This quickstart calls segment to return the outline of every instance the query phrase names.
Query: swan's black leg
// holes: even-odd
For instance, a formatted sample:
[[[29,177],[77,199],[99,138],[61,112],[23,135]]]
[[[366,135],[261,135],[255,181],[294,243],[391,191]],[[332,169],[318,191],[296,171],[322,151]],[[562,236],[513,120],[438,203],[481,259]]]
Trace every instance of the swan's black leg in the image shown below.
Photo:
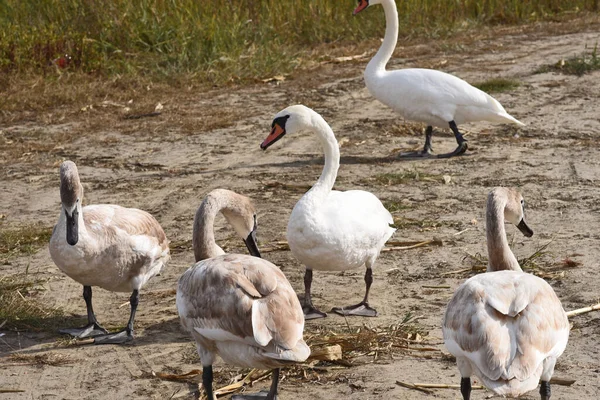
[[[126,328],[118,333],[98,336],[94,338],[94,344],[122,344],[133,340],[133,328],[136,311],[139,303],[139,290],[135,289],[132,293],[130,300],[130,304],[131,308],[130,317]]]
[[[89,286],[83,286],[83,297],[86,304],[88,323],[86,326],[79,328],[69,328],[60,330],[60,333],[65,333],[77,338],[83,338],[92,337],[108,333],[108,331],[98,324],[93,310],[92,301],[92,288]]]
[[[434,157],[431,143],[432,139],[433,127],[431,126],[427,126],[425,132],[425,144],[423,150],[410,152],[400,153],[397,157],[404,158],[423,158]]]
[[[332,311],[338,314],[347,316],[350,315],[360,316],[375,317],[378,315],[377,311],[369,306],[368,302],[368,298],[371,285],[373,281],[372,270],[371,268],[367,268],[365,274],[364,279],[366,286],[366,290],[365,295],[363,301],[355,305],[340,308],[338,307],[333,308]]]
[[[458,146],[453,152],[442,154],[435,156],[438,158],[448,158],[464,154],[468,148],[467,142],[459,131],[455,121],[450,121],[449,124],[450,129],[452,130],[455,136]]]
[[[311,319],[323,318],[327,316],[327,314],[322,312],[313,306],[312,302],[311,293],[311,289],[312,283],[313,273],[312,269],[306,269],[304,277],[305,293],[303,305],[303,310],[306,320]]]
[[[432,136],[433,128],[432,126],[428,126],[426,127],[425,136],[425,144],[423,149],[421,153],[424,155],[431,155],[433,152],[431,141],[432,141]]]
[[[212,364],[211,366],[203,367],[202,378],[203,386],[208,400],[212,400],[214,399],[213,388],[213,375]]]
[[[550,386],[549,381],[541,381],[540,391],[541,399],[542,400],[549,400],[551,396],[551,390]]]
[[[277,400],[277,394],[280,369],[274,369],[272,373],[272,383],[269,392],[262,391],[258,393],[248,394],[241,394],[232,396],[231,400]]]
[[[460,387],[461,393],[463,397],[463,400],[470,400],[471,386],[470,376],[466,378],[462,378]]]

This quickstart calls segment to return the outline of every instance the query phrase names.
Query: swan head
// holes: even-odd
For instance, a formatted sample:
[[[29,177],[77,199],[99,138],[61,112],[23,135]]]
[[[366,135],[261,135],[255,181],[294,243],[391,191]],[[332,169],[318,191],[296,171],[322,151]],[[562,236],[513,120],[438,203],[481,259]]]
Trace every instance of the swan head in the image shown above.
[[[261,257],[258,247],[256,237],[257,225],[256,210],[250,199],[231,191],[222,189],[217,189],[210,193],[209,196],[221,196],[224,205],[221,211],[228,222],[234,229],[238,235],[242,238],[251,255],[257,257]]]
[[[504,209],[504,216],[505,220],[513,224],[527,237],[531,237],[533,234],[533,230],[529,227],[525,221],[525,202],[523,197],[519,191],[513,188],[496,188],[490,193],[490,197],[503,191],[502,195],[506,198],[506,203]]]
[[[371,5],[378,4],[380,4],[380,0],[358,0],[358,4],[354,11],[353,10],[353,15],[355,15],[362,11]]]
[[[76,245],[78,241],[78,217],[81,206],[81,202],[83,197],[83,187],[80,182],[77,168],[74,162],[70,161],[64,161],[60,167],[60,193],[62,209],[66,216],[66,241],[71,245]]]
[[[276,114],[273,120],[270,133],[260,146],[264,150],[265,150],[288,133],[293,133],[313,126],[311,110],[305,106],[301,105],[294,105],[288,107]]]

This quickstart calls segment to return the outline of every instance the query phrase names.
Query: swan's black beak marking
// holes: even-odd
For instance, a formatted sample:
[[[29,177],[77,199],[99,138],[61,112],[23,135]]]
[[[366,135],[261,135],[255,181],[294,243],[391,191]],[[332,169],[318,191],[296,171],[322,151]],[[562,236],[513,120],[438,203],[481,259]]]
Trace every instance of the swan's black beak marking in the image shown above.
[[[518,229],[527,237],[531,237],[533,234],[533,232],[531,228],[526,224],[524,219],[523,218],[517,226]]]
[[[66,219],[66,240],[69,245],[76,245],[78,241],[78,211],[79,210],[75,209],[70,217],[65,209]]]

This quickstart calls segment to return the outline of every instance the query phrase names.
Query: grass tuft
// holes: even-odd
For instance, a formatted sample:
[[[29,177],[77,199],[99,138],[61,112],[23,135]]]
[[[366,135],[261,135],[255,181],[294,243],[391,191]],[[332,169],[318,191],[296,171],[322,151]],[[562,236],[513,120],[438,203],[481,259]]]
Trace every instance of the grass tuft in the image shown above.
[[[402,173],[385,173],[377,174],[374,179],[379,185],[387,186],[403,184],[411,182],[420,181],[428,181],[433,182],[438,181],[442,178],[439,175],[423,173],[416,169],[400,172]]]
[[[44,290],[43,281],[38,280],[32,281],[20,276],[13,275],[0,278],[0,323],[4,324],[3,329],[16,330],[41,331],[50,331],[54,332],[61,327],[66,319],[61,309],[48,307],[37,299]]]
[[[477,88],[487,93],[496,93],[507,92],[515,89],[520,86],[520,82],[516,80],[512,79],[502,78],[494,78],[481,82],[472,85]]]
[[[558,72],[563,74],[581,76],[585,74],[596,70],[600,70],[600,58],[597,53],[598,45],[596,44],[591,52],[588,52],[587,45],[585,51],[579,55],[577,55],[567,59],[562,59],[555,64],[545,65],[533,72],[537,73]]]
[[[12,256],[21,255],[30,255],[34,253],[40,248],[47,245],[51,237],[53,228],[37,224],[30,224],[18,228],[4,229],[0,230],[0,257],[7,259]]]

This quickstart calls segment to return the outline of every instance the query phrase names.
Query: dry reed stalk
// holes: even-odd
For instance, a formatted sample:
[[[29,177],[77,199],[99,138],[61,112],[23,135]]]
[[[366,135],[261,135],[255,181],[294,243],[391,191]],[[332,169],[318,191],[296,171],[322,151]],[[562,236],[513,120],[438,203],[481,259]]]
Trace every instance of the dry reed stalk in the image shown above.
[[[434,238],[429,240],[423,241],[404,246],[396,246],[384,247],[380,252],[385,252],[401,250],[407,250],[421,247],[431,245],[443,246],[443,241],[438,238]],[[394,244],[389,242],[386,244]]]
[[[414,383],[413,385],[417,388],[439,389],[460,389],[460,385],[452,384],[439,384],[419,383]],[[476,390],[480,390],[485,389],[485,387],[480,385],[471,386],[471,389]]]
[[[591,306],[578,309],[567,312],[566,311],[567,317],[577,316],[582,314],[587,313],[588,313],[593,311],[600,310],[600,303],[598,303],[598,304]]]
[[[407,383],[399,381],[396,381],[396,384],[403,387],[411,389],[416,390],[423,392],[427,394],[431,394],[435,393],[433,391],[418,387],[417,387],[414,385]]]

